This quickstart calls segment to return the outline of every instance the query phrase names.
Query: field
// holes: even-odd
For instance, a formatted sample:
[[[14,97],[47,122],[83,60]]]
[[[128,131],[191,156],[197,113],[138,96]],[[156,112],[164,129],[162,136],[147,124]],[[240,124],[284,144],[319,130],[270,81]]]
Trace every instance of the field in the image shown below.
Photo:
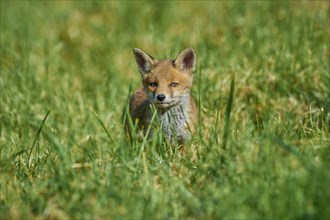
[[[0,197],[1,219],[223,219],[330,219],[330,72],[329,68],[330,50],[330,7],[328,1],[277,1],[167,2],[47,1],[1,1],[1,104]],[[160,134],[145,142],[129,142],[123,129],[122,114],[129,94],[142,84],[132,51],[134,47],[143,49],[157,58],[174,58],[183,48],[193,46],[197,54],[197,66],[192,93],[199,105],[199,128],[186,153],[168,147]]]

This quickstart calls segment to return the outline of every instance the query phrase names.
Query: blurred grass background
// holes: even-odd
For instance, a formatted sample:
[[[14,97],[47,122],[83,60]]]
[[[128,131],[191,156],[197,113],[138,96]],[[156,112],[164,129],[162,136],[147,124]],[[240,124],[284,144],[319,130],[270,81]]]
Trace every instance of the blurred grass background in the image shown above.
[[[2,219],[43,218],[57,219],[70,218],[187,218],[270,219],[330,219],[330,214],[330,143],[329,8],[329,1],[291,1],[155,2],[119,2],[89,1],[73,2],[1,1],[1,153],[0,206]],[[201,108],[201,128],[186,156],[169,152],[158,138],[144,146],[137,143],[128,145],[122,128],[121,117],[130,86],[134,88],[140,87],[140,78],[131,49],[138,46],[157,58],[174,58],[180,50],[189,46],[195,47],[198,62],[193,93]],[[230,83],[234,75],[235,81],[227,148],[223,149],[226,107],[228,103]]]

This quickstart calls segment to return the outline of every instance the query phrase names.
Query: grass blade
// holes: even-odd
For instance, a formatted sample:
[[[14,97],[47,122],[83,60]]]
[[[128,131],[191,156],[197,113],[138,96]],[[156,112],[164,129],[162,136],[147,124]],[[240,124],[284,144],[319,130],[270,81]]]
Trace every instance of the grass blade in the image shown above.
[[[199,119],[198,124],[198,130],[199,140],[200,140],[205,143],[204,138],[203,140],[202,125],[202,108],[201,91],[202,93],[201,88],[202,83],[201,80],[201,76],[202,68],[201,66],[199,70],[198,85],[198,121]]]
[[[28,167],[30,167],[32,162],[32,158],[31,158],[34,147],[35,149],[36,143],[39,137],[42,130],[43,125],[44,125],[47,118],[50,112],[50,110],[48,110],[48,112],[46,114],[39,127],[36,135],[30,150],[28,158]]]
[[[113,138],[112,138],[110,134],[106,128],[103,122],[92,108],[90,108],[92,111],[94,115],[97,119],[102,127],[106,133],[108,137],[112,143],[116,148],[118,147],[116,143]]]
[[[227,147],[228,133],[229,135],[230,125],[230,116],[232,109],[233,99],[234,91],[235,77],[234,75],[231,81],[230,88],[230,92],[227,106],[225,114],[225,121],[223,137],[223,148],[225,151]]]

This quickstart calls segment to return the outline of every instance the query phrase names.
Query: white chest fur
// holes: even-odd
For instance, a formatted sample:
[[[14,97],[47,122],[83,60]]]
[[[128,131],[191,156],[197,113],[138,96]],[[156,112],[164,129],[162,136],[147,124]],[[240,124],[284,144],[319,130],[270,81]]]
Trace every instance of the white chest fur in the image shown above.
[[[188,123],[189,117],[187,104],[186,102],[184,106],[179,104],[168,109],[164,110],[159,110],[158,113],[158,117],[159,117],[162,129],[166,137],[173,143],[182,143],[189,140],[191,137],[191,133],[189,129]]]

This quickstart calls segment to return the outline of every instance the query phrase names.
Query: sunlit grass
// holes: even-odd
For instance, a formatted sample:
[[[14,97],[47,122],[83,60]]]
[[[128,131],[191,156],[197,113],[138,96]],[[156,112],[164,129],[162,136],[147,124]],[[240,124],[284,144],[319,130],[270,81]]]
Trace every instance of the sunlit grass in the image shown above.
[[[330,175],[330,136],[329,11],[329,3],[325,1],[303,2],[182,2],[47,2],[31,2],[1,1],[1,159],[0,197],[1,219],[42,218],[169,218],[300,219],[329,219]],[[198,102],[200,119],[198,131],[185,155],[176,149],[170,151],[161,134],[155,135],[151,140],[139,142],[135,136],[130,144],[124,132],[123,119],[125,105],[130,92],[141,85],[140,78],[131,49],[138,46],[158,58],[174,58],[178,51],[192,45],[197,52],[197,69],[194,79],[193,95]]]

